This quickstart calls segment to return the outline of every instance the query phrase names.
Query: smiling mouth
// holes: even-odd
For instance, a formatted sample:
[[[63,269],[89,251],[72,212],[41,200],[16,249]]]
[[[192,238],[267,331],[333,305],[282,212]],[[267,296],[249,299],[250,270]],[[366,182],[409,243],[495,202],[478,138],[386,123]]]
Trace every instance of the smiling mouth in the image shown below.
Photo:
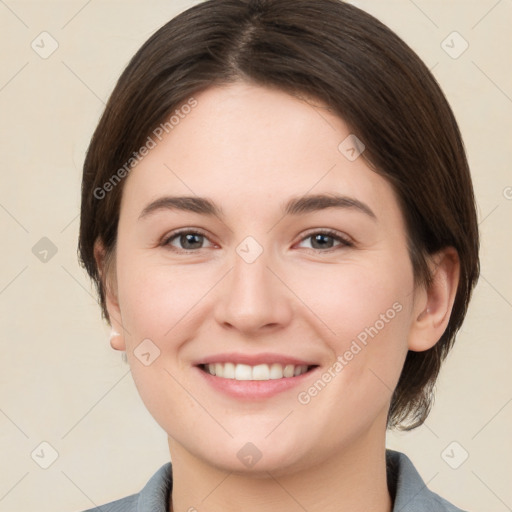
[[[241,381],[264,381],[298,377],[312,370],[318,366],[314,365],[297,365],[289,364],[283,365],[278,363],[268,364],[260,364],[253,366],[245,364],[238,364],[228,362],[224,363],[200,364],[199,368],[210,375],[227,379],[231,379]]]

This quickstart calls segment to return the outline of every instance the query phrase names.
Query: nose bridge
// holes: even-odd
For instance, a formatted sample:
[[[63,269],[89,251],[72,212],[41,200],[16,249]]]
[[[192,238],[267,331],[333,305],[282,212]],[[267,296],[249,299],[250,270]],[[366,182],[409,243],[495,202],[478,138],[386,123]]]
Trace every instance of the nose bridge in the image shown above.
[[[265,251],[262,246],[252,238],[243,242],[236,248],[236,255],[233,259],[233,268],[232,285],[240,289],[239,291],[247,290],[249,296],[255,293],[262,295],[268,294],[270,284],[268,280],[270,272],[267,267],[272,264],[269,259],[268,251]],[[246,296],[246,293],[241,294]]]
[[[284,287],[268,267],[272,267],[271,251],[266,251],[262,245],[253,237],[247,237],[235,248],[236,252],[233,256],[233,267],[218,304],[216,316],[218,321],[224,325],[228,324],[243,331],[253,331],[265,326],[283,324],[289,321],[290,310]]]

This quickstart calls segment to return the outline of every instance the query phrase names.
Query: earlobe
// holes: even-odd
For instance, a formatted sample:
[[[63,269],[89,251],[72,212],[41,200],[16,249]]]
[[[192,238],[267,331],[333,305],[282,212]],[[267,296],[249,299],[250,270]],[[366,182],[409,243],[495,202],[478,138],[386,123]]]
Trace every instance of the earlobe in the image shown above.
[[[118,332],[113,328],[112,329],[110,335],[110,344],[111,346],[114,350],[125,351],[126,349],[124,338],[124,336]]]
[[[449,322],[458,286],[460,270],[460,264],[457,252],[453,247],[448,247],[432,256],[430,263],[432,278],[430,285],[427,289],[421,290],[416,301],[416,306],[409,336],[408,350],[417,351],[424,351],[433,347],[443,335]]]

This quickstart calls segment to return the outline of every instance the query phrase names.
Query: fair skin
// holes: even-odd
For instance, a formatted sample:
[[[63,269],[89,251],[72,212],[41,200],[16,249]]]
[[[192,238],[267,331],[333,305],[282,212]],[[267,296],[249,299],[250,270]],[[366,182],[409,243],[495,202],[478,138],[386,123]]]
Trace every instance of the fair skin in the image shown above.
[[[337,148],[351,132],[343,121],[325,108],[281,92],[241,82],[209,89],[196,96],[198,105],[132,170],[124,185],[114,265],[115,274],[107,293],[107,306],[114,330],[122,334],[111,339],[113,348],[126,351],[137,388],[149,411],[166,432],[173,465],[172,509],[176,512],[196,511],[362,511],[389,512],[392,508],[385,474],[385,430],[390,400],[408,350],[424,351],[436,343],[447,326],[458,279],[457,254],[450,248],[432,257],[433,284],[428,290],[415,285],[402,214],[389,182],[370,169],[362,156],[351,162]],[[308,369],[303,375],[267,380],[239,380],[210,375],[202,364],[229,361],[256,366],[274,362],[305,364]],[[288,199],[316,194],[338,194],[351,199],[342,206],[285,215],[283,209]],[[149,204],[168,195],[208,198],[222,210],[223,217],[200,213]],[[338,356],[345,355],[359,335],[372,325],[379,331],[352,357],[345,357],[342,371],[332,370]],[[149,365],[142,364],[135,354],[140,343],[148,338],[161,354]],[[305,404],[298,400],[298,394],[308,390],[330,370],[331,380]],[[102,246],[96,245],[97,262],[102,266]],[[189,237],[170,235],[185,227]]]

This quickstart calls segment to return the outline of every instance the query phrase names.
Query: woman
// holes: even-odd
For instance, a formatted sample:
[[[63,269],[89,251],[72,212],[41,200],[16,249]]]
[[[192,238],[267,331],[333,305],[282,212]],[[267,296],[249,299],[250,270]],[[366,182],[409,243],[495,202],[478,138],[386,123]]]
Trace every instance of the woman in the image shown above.
[[[141,492],[98,508],[103,511],[299,510],[446,511],[460,510],[427,489],[407,456],[385,449],[386,428],[412,429],[422,424],[429,413],[435,379],[462,323],[479,272],[477,223],[471,180],[460,134],[450,108],[429,70],[397,36],[370,15],[337,0],[211,0],[198,4],[167,23],[142,46],[121,76],[92,139],[84,165],[80,237],[80,259],[97,286],[105,318],[112,326],[111,346],[126,353],[138,391],[151,414],[167,433],[172,462],[162,466]]]

